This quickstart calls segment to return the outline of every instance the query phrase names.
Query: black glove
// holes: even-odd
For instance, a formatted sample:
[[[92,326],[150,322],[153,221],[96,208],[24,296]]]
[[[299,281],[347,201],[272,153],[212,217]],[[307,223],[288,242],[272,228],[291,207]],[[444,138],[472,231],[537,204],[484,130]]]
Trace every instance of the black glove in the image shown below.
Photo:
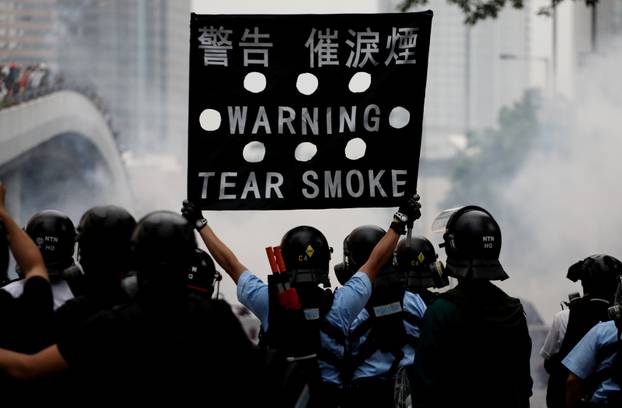
[[[405,233],[407,225],[411,229],[414,221],[421,217],[421,210],[420,212],[421,205],[419,202],[420,197],[417,193],[415,195],[406,199],[400,206],[394,216],[390,227],[400,235]]]
[[[203,216],[201,211],[195,204],[188,201],[189,200],[184,200],[182,206],[181,213],[196,230],[199,231],[207,225],[207,220]]]

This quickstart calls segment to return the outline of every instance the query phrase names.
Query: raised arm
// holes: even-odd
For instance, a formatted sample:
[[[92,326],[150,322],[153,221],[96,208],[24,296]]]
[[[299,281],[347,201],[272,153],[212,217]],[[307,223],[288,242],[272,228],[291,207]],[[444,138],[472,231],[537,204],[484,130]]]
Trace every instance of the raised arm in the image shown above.
[[[377,243],[365,264],[359,270],[366,274],[373,283],[377,273],[380,269],[391,257],[401,234],[405,233],[406,225],[412,225],[413,222],[421,217],[419,195],[416,195],[407,199],[399,208],[395,214],[390,227],[381,240]]]
[[[5,201],[6,189],[0,181],[0,216],[5,226],[10,248],[17,263],[27,279],[34,276],[39,276],[47,280],[48,276],[41,254],[37,246],[30,238],[15,222],[8,213],[5,206]]]
[[[185,200],[181,211],[183,216],[194,226],[201,236],[208,250],[217,262],[234,281],[236,285],[240,276],[247,269],[238,259],[226,244],[222,242],[207,223],[200,210],[192,203]]]

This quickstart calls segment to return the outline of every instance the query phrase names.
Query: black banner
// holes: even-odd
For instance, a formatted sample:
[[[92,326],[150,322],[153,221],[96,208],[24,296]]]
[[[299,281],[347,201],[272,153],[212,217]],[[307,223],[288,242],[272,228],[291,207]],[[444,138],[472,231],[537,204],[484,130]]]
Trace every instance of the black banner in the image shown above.
[[[432,11],[418,13],[335,15],[191,15],[188,159],[188,197],[206,209],[216,210],[301,209],[396,206],[402,196],[416,192]]]

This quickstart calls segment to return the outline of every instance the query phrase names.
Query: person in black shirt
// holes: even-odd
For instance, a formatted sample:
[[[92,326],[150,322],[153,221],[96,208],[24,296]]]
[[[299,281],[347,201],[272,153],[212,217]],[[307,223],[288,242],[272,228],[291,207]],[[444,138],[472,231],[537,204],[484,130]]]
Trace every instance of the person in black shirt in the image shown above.
[[[163,211],[149,214],[139,222],[132,236],[133,259],[137,268],[139,290],[136,298],[132,302],[95,315],[81,327],[59,342],[33,355],[27,355],[0,349],[0,371],[14,377],[26,379],[36,378],[71,369],[81,378],[86,403],[154,403],[174,399],[177,405],[219,402],[228,406],[249,406],[261,401],[260,356],[246,336],[239,322],[225,302],[208,300],[188,293],[185,284],[186,272],[196,246],[193,229],[182,216]]]
[[[16,261],[24,275],[24,289],[20,296],[14,297],[8,292],[0,289],[0,347],[26,353],[36,352],[49,343],[49,333],[53,310],[53,299],[47,271],[41,254],[35,243],[29,237],[15,222],[8,213],[5,206],[5,188],[0,182],[0,224],[2,224],[0,242],[0,253],[9,255],[6,247],[10,247]],[[22,403],[32,402],[32,396],[24,392],[23,385],[4,377],[0,377],[0,387],[4,401],[19,397]],[[0,265],[3,269],[0,274],[5,276],[8,262],[4,261]]]
[[[4,290],[0,290],[0,324],[3,328],[0,332],[0,347],[28,353],[36,351],[46,344],[46,334],[52,315],[52,295],[46,268],[39,250],[35,244],[10,216],[5,207],[5,197],[6,191],[4,185],[0,182],[0,221],[4,226],[0,231],[5,232],[2,241],[9,246],[19,267],[23,271],[25,278],[24,292],[18,297],[14,297]],[[3,267],[7,267],[6,263]]]
[[[112,205],[93,207],[84,213],[77,228],[78,260],[82,268],[84,275],[73,279],[82,281],[82,294],[66,302],[55,313],[54,327],[57,339],[60,339],[97,312],[111,308],[116,305],[127,302],[129,298],[121,286],[121,282],[130,270],[130,244],[131,236],[136,225],[134,217],[125,209]]]
[[[421,334],[415,356],[411,382],[413,408],[443,408],[466,407],[491,408],[528,408],[533,384],[530,374],[531,341],[523,308],[519,300],[509,296],[490,281],[508,279],[507,274],[499,261],[501,246],[501,234],[500,227],[489,212],[478,206],[468,206],[443,212],[434,222],[432,229],[443,231],[443,246],[447,255],[446,268],[448,275],[457,279],[459,283],[456,287],[440,295],[426,310],[421,326]]]

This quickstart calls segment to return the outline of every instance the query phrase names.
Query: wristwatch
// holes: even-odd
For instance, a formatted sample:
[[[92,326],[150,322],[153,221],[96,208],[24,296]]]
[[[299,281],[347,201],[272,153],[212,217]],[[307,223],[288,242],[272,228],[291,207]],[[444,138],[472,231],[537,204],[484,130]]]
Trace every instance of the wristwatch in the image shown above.
[[[202,218],[195,220],[195,228],[198,232],[199,231],[208,224],[208,223],[207,219],[203,218]]]
[[[394,220],[398,222],[406,224],[408,221],[408,216],[398,211],[394,215]]]

